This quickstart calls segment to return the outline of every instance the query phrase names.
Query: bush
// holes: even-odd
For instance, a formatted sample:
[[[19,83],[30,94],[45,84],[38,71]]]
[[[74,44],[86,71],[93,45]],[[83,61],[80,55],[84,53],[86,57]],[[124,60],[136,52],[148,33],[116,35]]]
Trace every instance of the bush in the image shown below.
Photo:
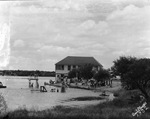
[[[119,93],[114,93],[113,95],[116,97],[120,96],[119,95]]]
[[[1,93],[0,95],[0,116],[6,115],[5,114],[7,109],[7,105],[5,100],[3,96],[2,95]]]

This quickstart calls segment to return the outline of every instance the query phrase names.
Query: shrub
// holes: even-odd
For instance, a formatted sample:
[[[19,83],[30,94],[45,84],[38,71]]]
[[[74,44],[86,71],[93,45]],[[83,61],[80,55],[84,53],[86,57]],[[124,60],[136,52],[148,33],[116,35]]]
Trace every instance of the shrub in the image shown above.
[[[3,96],[2,95],[1,93],[0,95],[0,116],[6,115],[5,114],[7,109],[7,105],[5,100]]]

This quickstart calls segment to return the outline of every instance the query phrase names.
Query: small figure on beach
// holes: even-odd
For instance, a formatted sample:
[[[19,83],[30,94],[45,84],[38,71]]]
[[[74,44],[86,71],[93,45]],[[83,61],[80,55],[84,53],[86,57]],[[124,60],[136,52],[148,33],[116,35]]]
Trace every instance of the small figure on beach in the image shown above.
[[[33,88],[33,82],[32,84],[30,79],[29,81],[29,88]]]
[[[115,94],[110,94],[108,98],[109,101],[111,101],[115,98],[114,95]]]
[[[102,95],[105,96],[106,94],[105,90],[104,92],[103,90]]]
[[[40,86],[40,92],[47,92],[46,87],[44,86]]]
[[[56,89],[54,88],[50,90],[52,91],[50,92],[55,92]]]
[[[62,82],[61,92],[64,93],[65,91],[65,84],[66,83]]]
[[[101,95],[102,96],[109,96],[107,95],[106,95],[106,91],[103,91]]]
[[[0,82],[0,86],[3,86],[2,82]]]
[[[140,95],[140,103],[146,102],[146,98],[142,95]]]
[[[50,78],[49,83],[50,84],[54,84],[54,80],[53,82]]]
[[[33,88],[33,83],[31,83],[31,88]]]

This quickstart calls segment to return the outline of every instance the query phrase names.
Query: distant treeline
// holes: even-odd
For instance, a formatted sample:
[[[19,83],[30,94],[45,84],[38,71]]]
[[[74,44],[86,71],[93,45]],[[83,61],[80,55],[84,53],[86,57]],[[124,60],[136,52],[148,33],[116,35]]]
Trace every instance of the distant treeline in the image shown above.
[[[48,71],[41,71],[37,70],[33,71],[23,70],[0,70],[0,75],[5,76],[32,76],[36,75],[39,76],[44,76],[55,77],[55,73],[53,70],[52,72]]]

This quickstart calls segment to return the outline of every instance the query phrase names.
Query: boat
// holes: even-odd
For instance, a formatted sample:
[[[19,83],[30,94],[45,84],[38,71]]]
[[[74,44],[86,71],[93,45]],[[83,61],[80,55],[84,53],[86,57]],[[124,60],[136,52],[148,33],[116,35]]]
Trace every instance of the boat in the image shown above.
[[[3,86],[2,82],[0,82],[0,88],[6,88],[8,86]]]
[[[6,88],[8,86],[0,86],[0,88]]]

